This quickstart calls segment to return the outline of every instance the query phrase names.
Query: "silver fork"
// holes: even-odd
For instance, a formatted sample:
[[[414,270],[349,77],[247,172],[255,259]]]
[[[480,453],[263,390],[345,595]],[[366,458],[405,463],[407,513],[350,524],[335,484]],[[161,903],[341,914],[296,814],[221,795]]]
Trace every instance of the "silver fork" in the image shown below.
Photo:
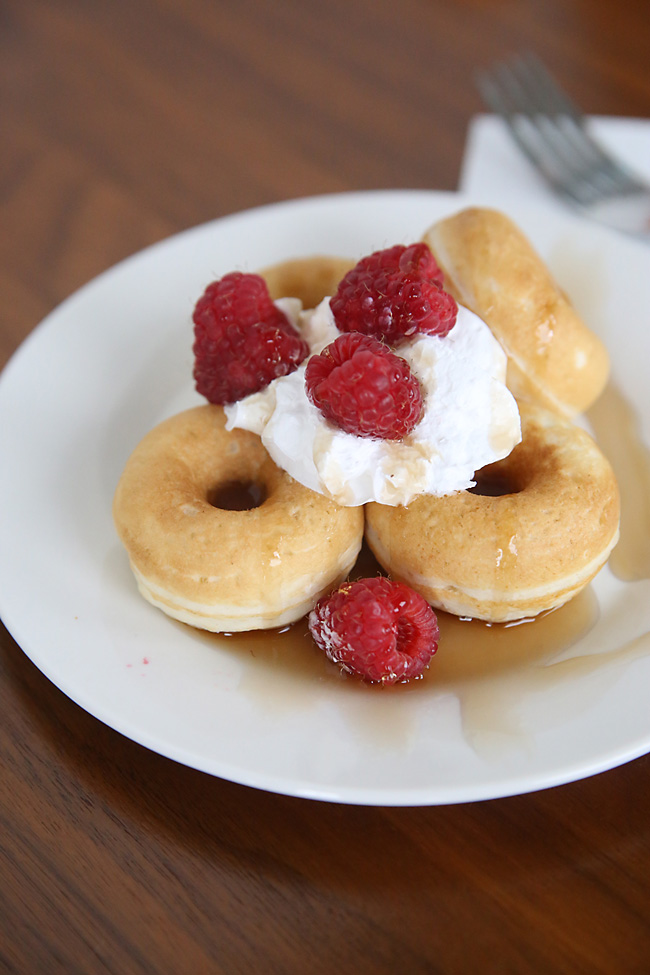
[[[538,59],[532,55],[521,55],[477,75],[477,85],[486,104],[505,120],[516,142],[554,190],[568,203],[585,215],[617,229],[650,240],[650,188],[604,150],[589,133],[583,113],[558,85]]]

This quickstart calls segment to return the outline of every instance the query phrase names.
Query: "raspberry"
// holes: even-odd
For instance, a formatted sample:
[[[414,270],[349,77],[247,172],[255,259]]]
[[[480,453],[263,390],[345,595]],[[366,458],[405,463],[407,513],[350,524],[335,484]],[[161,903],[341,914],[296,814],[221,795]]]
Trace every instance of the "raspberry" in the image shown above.
[[[443,274],[427,244],[420,242],[404,248],[399,258],[399,268],[406,273],[414,273],[420,278],[429,280],[442,289],[443,283]]]
[[[344,670],[367,681],[388,684],[405,681],[421,676],[437,649],[439,633],[436,615],[423,597],[407,586],[382,577],[375,577],[344,584],[332,594],[321,599],[309,615],[309,628],[316,643],[330,659]]]
[[[326,418],[345,431],[358,436],[398,440],[407,435],[422,417],[423,405],[419,383],[406,362],[377,340],[356,332],[342,334],[319,354],[311,357],[307,364],[305,376],[307,395]]]
[[[445,336],[456,322],[457,306],[453,297],[442,289],[442,274],[428,246],[422,242],[408,247],[397,245],[364,258],[344,276],[329,304],[340,332],[359,331],[394,345],[418,332]]]
[[[286,317],[271,300],[266,283],[260,275],[233,272],[210,284],[195,306],[193,315],[195,340],[193,350],[195,356],[194,375],[197,390],[212,403],[223,404],[234,402],[265,387],[274,379],[292,372],[308,354],[308,346]]]

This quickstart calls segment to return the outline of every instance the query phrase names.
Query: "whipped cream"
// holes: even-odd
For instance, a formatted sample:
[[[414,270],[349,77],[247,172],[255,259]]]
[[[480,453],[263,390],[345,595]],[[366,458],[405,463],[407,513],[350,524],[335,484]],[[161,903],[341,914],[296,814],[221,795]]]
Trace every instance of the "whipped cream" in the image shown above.
[[[348,507],[375,501],[389,505],[406,505],[421,493],[442,496],[473,487],[475,471],[508,455],[521,438],[519,414],[515,400],[505,385],[506,356],[488,326],[471,311],[459,304],[457,322],[447,336],[416,335],[394,351],[407,362],[422,386],[424,414],[412,432],[400,442],[361,437],[342,431],[326,419],[307,397],[304,379],[307,359],[290,375],[276,379],[263,390],[225,407],[228,429],[241,428],[258,433],[273,460],[301,484]],[[278,303],[300,329],[313,355],[321,351],[339,335],[327,298],[316,309],[298,313],[296,305],[287,300]]]

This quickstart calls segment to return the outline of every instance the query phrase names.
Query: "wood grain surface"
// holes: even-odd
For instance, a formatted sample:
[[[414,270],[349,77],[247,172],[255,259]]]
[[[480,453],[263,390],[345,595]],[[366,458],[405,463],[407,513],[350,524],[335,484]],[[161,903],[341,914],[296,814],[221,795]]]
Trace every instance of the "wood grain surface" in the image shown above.
[[[532,795],[457,806],[391,809],[335,805],[267,794],[198,773],[148,751],[96,721],[53,687],[4,629],[0,630],[0,971],[17,975],[201,975],[205,973],[481,973],[613,975],[650,972],[650,761],[647,757],[586,780]],[[0,0],[0,366],[43,317],[72,291],[115,262],[176,231],[254,205],[323,192],[388,187],[455,189],[469,120],[482,107],[472,81],[474,70],[523,48],[537,52],[589,113],[650,117],[650,53],[644,0],[298,0]]]

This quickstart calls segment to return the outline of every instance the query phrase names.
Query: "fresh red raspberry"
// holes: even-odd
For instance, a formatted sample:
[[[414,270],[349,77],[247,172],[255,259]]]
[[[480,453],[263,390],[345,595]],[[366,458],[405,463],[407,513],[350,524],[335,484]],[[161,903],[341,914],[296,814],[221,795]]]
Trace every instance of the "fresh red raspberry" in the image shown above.
[[[193,350],[195,356],[194,375],[197,390],[212,403],[225,404],[234,402],[265,387],[274,379],[292,372],[309,353],[308,346],[284,314],[271,300],[266,283],[260,275],[233,272],[210,284],[195,306],[193,315],[195,340]]]
[[[442,289],[443,283],[443,274],[427,244],[422,241],[404,248],[399,257],[399,269],[408,274],[415,274],[422,279],[427,279]]]
[[[358,436],[398,440],[407,435],[422,417],[423,402],[419,383],[406,362],[393,353],[387,346],[375,339],[352,331],[339,336],[319,354],[311,357],[307,364],[305,375],[307,395],[328,420],[345,431]]]
[[[309,628],[316,643],[330,659],[344,670],[367,681],[388,684],[405,681],[421,676],[438,647],[439,631],[436,615],[423,597],[406,585],[379,576],[344,584],[332,594],[321,599],[309,615]]]
[[[419,243],[407,247],[399,245],[366,256],[344,276],[330,302],[330,306],[339,331],[359,331],[395,345],[418,332],[445,336],[456,322],[457,305],[453,297],[442,289],[442,273],[426,243]]]

